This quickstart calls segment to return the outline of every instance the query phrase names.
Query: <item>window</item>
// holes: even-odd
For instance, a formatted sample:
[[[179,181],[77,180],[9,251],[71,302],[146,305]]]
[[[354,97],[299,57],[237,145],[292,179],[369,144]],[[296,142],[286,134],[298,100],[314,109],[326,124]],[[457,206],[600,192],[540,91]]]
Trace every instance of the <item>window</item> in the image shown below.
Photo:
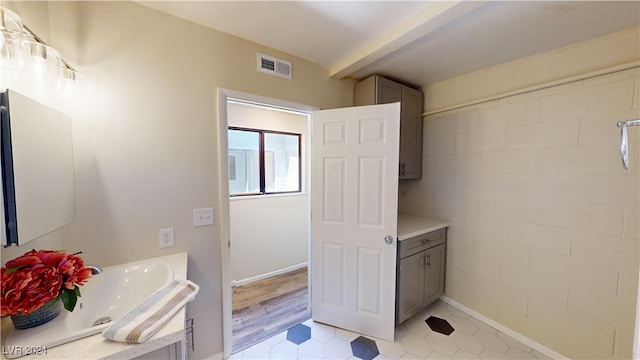
[[[229,127],[229,188],[231,196],[270,194],[300,192],[301,177],[300,134],[287,133],[263,130]]]

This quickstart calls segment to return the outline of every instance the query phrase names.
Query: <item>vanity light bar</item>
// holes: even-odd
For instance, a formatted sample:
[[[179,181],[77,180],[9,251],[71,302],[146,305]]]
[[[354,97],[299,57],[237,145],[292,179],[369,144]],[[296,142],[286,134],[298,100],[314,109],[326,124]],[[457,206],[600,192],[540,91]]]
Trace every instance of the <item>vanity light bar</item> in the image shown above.
[[[31,56],[38,56],[46,60],[48,56],[48,51],[54,51],[55,57],[56,55],[64,67],[74,72],[78,72],[62,58],[58,51],[51,47],[43,40],[32,31],[28,26],[23,24],[23,28],[25,32],[28,36],[33,38],[36,42],[31,44]],[[75,80],[75,74],[72,79]],[[41,46],[36,45],[41,43]]]

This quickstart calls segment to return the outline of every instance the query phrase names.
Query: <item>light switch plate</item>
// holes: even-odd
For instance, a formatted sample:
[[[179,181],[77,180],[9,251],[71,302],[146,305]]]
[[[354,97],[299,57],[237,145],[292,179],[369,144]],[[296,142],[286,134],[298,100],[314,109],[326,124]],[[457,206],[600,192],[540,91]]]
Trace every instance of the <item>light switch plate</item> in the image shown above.
[[[193,209],[194,222],[193,220],[194,227],[210,225],[214,224],[214,208],[202,208],[200,209]]]

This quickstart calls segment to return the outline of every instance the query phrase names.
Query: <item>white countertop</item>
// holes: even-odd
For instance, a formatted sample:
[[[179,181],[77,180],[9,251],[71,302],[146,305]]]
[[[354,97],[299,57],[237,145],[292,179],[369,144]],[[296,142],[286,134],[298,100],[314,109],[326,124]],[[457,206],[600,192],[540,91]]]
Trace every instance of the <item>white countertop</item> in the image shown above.
[[[398,216],[397,230],[398,234],[398,241],[405,240],[420,235],[450,226],[449,222],[437,219],[417,216],[403,213],[399,213]]]
[[[133,344],[108,340],[100,334],[90,336],[58,346],[48,348],[45,354],[35,354],[17,358],[18,360],[41,359],[126,359],[138,356],[184,340],[185,321],[186,307],[182,307],[156,334],[143,344]],[[174,270],[175,278],[186,279],[188,254],[185,252],[156,258],[170,262]],[[7,334],[14,331],[10,318],[4,318],[2,322],[2,345]],[[3,352],[2,359],[6,359]],[[139,261],[130,263],[134,264]]]

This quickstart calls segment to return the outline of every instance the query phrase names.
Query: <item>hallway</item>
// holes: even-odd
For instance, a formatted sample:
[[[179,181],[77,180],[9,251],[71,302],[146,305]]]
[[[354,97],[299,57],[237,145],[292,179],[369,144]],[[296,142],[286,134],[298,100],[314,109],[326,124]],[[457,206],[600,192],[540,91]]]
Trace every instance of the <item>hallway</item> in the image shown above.
[[[232,317],[232,326],[233,346],[232,353],[236,353],[267,339],[297,324],[310,318],[310,310],[308,304],[308,284],[307,267],[299,269],[241,286],[233,286],[232,300],[233,304]]]

